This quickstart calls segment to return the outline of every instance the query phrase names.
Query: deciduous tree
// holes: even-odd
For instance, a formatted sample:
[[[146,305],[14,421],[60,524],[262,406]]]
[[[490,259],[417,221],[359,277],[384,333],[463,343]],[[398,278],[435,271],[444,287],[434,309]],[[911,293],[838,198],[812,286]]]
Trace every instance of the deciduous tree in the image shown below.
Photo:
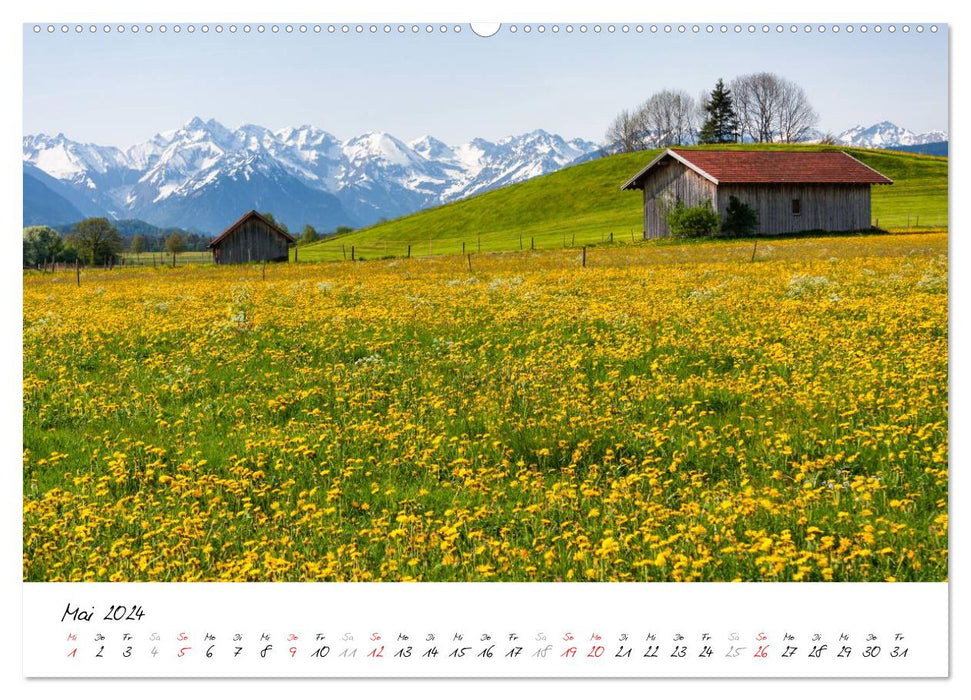
[[[697,109],[697,104],[691,95],[681,90],[663,90],[654,94],[640,107],[638,120],[643,124],[646,134],[646,141],[651,146],[660,148],[691,143],[696,139],[695,120]]]
[[[69,237],[69,241],[78,252],[80,258],[87,261],[91,265],[106,261],[114,261],[123,247],[123,241],[115,228],[107,218],[97,217],[83,220],[75,225],[72,233]]]

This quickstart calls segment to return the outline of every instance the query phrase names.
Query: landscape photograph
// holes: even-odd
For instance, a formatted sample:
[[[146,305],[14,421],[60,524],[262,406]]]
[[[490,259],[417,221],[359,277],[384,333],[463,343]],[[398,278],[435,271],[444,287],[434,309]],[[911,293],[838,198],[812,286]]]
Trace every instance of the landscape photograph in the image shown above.
[[[480,37],[467,25],[24,25],[23,242],[23,581],[510,582],[938,582],[948,580],[948,35],[944,25],[846,26],[810,34],[790,25],[670,27],[632,24],[519,24]]]

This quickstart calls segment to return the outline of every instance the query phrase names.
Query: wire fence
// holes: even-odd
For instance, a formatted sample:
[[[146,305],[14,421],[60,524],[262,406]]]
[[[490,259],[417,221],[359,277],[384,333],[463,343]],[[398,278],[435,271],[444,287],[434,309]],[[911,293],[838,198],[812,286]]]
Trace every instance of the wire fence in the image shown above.
[[[629,228],[625,230],[545,232],[539,235],[475,235],[459,238],[438,239],[431,236],[422,239],[402,240],[361,240],[352,234],[303,246],[294,246],[290,252],[290,262],[310,262],[359,261],[437,256],[468,256],[473,254],[565,250],[575,250],[585,258],[587,249],[603,246],[627,246],[673,239],[644,238],[643,232]],[[95,269],[167,267],[214,264],[211,250],[176,253],[149,252],[136,254],[124,253],[117,258],[92,265],[81,262],[47,262],[28,268],[51,272],[90,268]],[[874,218],[871,232],[855,232],[856,234],[911,233],[948,230],[947,218],[915,214],[885,218],[883,228],[879,217]],[[842,234],[818,231],[754,237],[763,240],[816,236],[837,236]],[[715,235],[714,240],[724,240]]]

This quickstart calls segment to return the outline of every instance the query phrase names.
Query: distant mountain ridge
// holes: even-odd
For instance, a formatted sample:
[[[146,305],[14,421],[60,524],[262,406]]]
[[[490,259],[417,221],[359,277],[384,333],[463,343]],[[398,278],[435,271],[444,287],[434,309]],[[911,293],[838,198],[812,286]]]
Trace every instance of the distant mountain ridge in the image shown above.
[[[857,125],[840,133],[836,138],[837,142],[843,145],[867,148],[892,148],[896,146],[917,146],[925,144],[945,142],[949,139],[946,131],[934,131],[918,134],[887,121],[883,121],[868,127]]]
[[[270,212],[295,231],[308,222],[324,232],[340,225],[363,226],[522,181],[600,156],[601,145],[581,139],[569,140],[541,129],[493,142],[479,138],[453,147],[429,135],[406,143],[387,132],[369,132],[344,141],[311,125],[273,130],[250,123],[231,130],[215,120],[195,117],[179,128],[159,134],[128,149],[75,142],[62,134],[24,136],[25,223],[64,224],[64,216],[109,216],[116,219],[138,218],[156,226],[216,233],[251,208]],[[855,126],[834,137],[839,145],[869,148],[897,148],[930,153],[947,153],[947,133],[940,130],[918,134],[885,120],[867,127]],[[814,131],[806,140],[819,141],[824,135]]]
[[[59,194],[41,179],[32,174],[25,168],[23,174],[23,205],[24,209],[23,226],[27,226],[44,224],[49,225],[77,221],[84,218],[84,214],[66,198]]]
[[[312,125],[274,130],[247,124],[231,130],[213,119],[206,121],[196,117],[177,129],[157,135],[126,150],[73,141],[62,134],[24,136],[23,143],[24,176],[31,178],[31,201],[25,200],[25,220],[64,223],[50,218],[70,211],[63,200],[87,215],[104,215],[118,219],[137,218],[158,226],[173,226],[216,233],[248,209],[268,210],[293,229],[309,223],[324,231],[340,225],[360,226],[395,217],[556,170],[598,149],[595,143],[578,139],[570,140],[539,130],[493,142],[478,138],[455,147],[429,136],[406,143],[385,132],[371,132],[343,141]]]

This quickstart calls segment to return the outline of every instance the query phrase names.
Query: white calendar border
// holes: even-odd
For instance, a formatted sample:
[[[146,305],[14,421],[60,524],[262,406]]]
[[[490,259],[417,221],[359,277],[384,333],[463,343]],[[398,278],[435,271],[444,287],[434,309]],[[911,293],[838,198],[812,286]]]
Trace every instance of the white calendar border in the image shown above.
[[[274,3],[270,17],[265,6],[213,1],[205,6],[186,0],[170,0],[155,8],[118,1],[89,3],[82,10],[75,1],[53,0],[41,7],[21,3],[4,9],[4,87],[18,105],[22,94],[22,71],[8,68],[21,65],[21,23],[41,19],[153,21],[209,21],[220,19],[312,18],[339,21],[392,21],[428,18],[464,22],[475,20],[556,21],[731,21],[760,20],[854,22],[955,19],[949,2],[928,0],[915,7],[912,2],[889,0],[876,9],[830,0],[781,8],[777,5],[730,5],[707,0],[653,7],[641,2],[598,2],[596,6],[572,1],[528,4],[511,0],[497,0],[473,9],[442,1],[403,4],[379,0],[363,5],[321,7],[285,0]],[[81,683],[27,683],[20,678],[20,638],[9,626],[0,643],[0,656],[10,687],[36,697],[107,697],[136,694],[147,699],[191,691],[233,697],[266,697],[269,693],[346,692],[362,697],[369,692],[421,697],[469,695],[470,687],[460,681],[392,683],[331,682],[324,686],[309,685],[313,681],[260,683],[226,680],[217,685],[206,681],[143,684],[136,681],[88,681]],[[822,693],[878,693],[883,697],[912,697],[918,692],[946,696],[956,693],[956,684],[891,681],[796,683],[773,681],[715,682],[656,681],[646,687],[628,682],[603,683],[552,681],[542,687],[526,680],[484,686],[493,692],[545,693],[551,688],[561,697],[579,697],[606,690],[617,695],[648,692],[683,697],[686,688],[729,697],[749,697],[754,693],[804,698]],[[20,414],[21,349],[19,333],[9,332],[0,351],[4,371],[5,403],[3,434],[9,461],[4,492],[9,498],[3,517],[0,561],[8,606],[17,604],[23,589],[20,562],[21,537],[19,453],[22,426],[11,418]],[[969,299],[966,275],[951,278],[950,296],[956,321],[951,324],[951,381],[955,390],[951,397],[952,425],[967,414],[968,379],[966,369],[954,350],[967,348],[966,303]],[[9,109],[2,114],[4,134],[19,136],[5,140],[2,174],[4,209],[18,222],[21,203],[19,167],[12,167],[19,157],[20,111]],[[971,25],[952,23],[952,110],[963,115],[968,111],[967,100],[957,87],[967,76],[963,30]],[[20,271],[9,269],[1,281],[10,303],[3,306],[3,322],[13,329],[19,323]],[[961,660],[968,650],[963,634],[963,596],[951,593],[951,658]],[[951,268],[968,265],[968,241],[957,236],[951,239]],[[966,560],[957,555],[952,561],[951,592],[967,578]],[[950,502],[966,501],[966,477],[957,473],[951,480]],[[960,160],[951,164],[951,188],[956,192],[966,180],[966,169]],[[962,464],[968,452],[959,431],[951,445],[952,462]],[[962,517],[952,518],[951,542],[963,542],[968,530]],[[963,200],[952,201],[950,220],[953,231],[965,220]],[[951,120],[951,152],[962,128]],[[953,664],[953,679],[967,676],[963,663]],[[6,263],[13,269],[15,258],[11,255]]]
[[[947,583],[611,583],[386,583],[346,584],[280,583],[110,584],[30,583],[24,586],[24,609],[33,623],[25,629],[25,674],[31,677],[175,676],[444,677],[878,677],[947,677]]]

